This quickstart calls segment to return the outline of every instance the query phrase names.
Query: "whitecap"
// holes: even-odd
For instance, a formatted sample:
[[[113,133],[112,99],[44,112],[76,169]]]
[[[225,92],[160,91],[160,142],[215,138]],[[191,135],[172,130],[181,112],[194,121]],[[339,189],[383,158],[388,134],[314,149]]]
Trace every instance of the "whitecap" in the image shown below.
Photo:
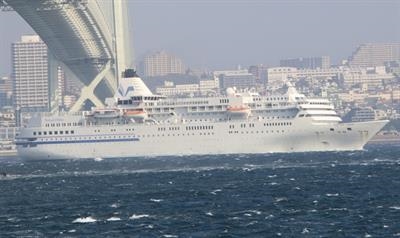
[[[334,197],[339,196],[339,193],[332,194],[328,193],[325,195],[329,197]]]
[[[345,208],[330,208],[327,210],[336,211],[346,211],[349,209]]]
[[[73,222],[74,223],[93,223],[97,221],[97,220],[93,218],[90,216],[88,217],[84,217],[75,219]]]
[[[268,184],[273,186],[275,185],[278,185],[278,183],[274,182]]]
[[[216,193],[223,191],[220,189],[215,189],[217,190],[213,190],[212,192],[209,192],[214,195],[218,194]]]
[[[164,235],[163,236],[163,237],[170,238],[175,238],[179,236],[166,234]]]
[[[150,201],[158,203],[163,201],[163,199],[155,199],[151,198]]]
[[[390,209],[399,210],[400,210],[400,206],[393,206],[389,207]]]
[[[118,208],[119,206],[119,204],[118,203],[114,203],[109,206],[113,208]]]
[[[68,230],[68,233],[73,233],[77,231],[74,229],[70,230]]]
[[[251,210],[247,211],[258,215],[262,214],[261,213],[261,211],[255,210]]]
[[[309,232],[308,228],[304,228],[302,232],[302,234],[304,234],[309,233]]]
[[[268,178],[273,178],[277,177],[276,173],[275,175],[269,175]]]
[[[146,218],[151,217],[149,215],[145,214],[140,214],[138,215],[134,214],[128,219],[135,220],[143,218]]]
[[[119,221],[122,219],[118,217],[111,217],[106,220],[108,221]]]
[[[98,161],[103,161],[103,158],[99,157],[95,157],[97,158],[94,158],[94,161],[100,162]]]
[[[213,216],[215,215],[211,212],[207,212],[206,215],[209,216]]]
[[[258,223],[258,221],[253,221],[249,223],[244,226],[250,226]]]
[[[276,203],[277,202],[285,201],[289,200],[285,197],[277,197],[279,198],[275,198]]]

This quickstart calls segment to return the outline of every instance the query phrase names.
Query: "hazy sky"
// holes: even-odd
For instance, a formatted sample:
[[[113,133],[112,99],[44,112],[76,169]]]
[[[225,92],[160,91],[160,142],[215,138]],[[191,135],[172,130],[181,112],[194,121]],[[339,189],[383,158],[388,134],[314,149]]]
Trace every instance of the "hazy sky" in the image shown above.
[[[278,65],[279,59],[292,57],[330,55],[334,64],[349,56],[358,44],[373,42],[400,42],[400,0],[255,0],[129,0],[130,22],[133,34],[133,42],[136,58],[143,56],[146,52],[163,49],[183,59],[186,65],[193,68],[226,69],[233,68],[240,64],[245,67],[254,64]],[[18,40],[21,34],[33,33],[29,26],[14,12],[0,12],[0,76],[9,74],[11,70],[10,61],[10,46],[11,42]]]

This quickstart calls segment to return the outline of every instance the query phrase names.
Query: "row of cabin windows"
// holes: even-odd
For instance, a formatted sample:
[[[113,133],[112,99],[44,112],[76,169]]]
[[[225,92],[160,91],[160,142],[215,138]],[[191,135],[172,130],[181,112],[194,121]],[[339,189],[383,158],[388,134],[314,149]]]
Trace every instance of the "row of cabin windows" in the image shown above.
[[[49,123],[45,124],[45,127],[57,127],[64,126],[62,127],[71,126],[80,126],[84,125],[80,122],[79,123],[73,122],[75,123]]]
[[[277,123],[264,123],[264,126],[291,126],[292,124],[292,122],[281,122]]]
[[[125,130],[129,132],[130,131],[134,131],[134,129],[133,128],[129,128]],[[99,130],[94,130],[94,133],[101,133],[101,131]],[[110,129],[110,132],[116,132],[116,129]]]
[[[173,136],[171,137],[180,136],[194,136],[197,134],[193,133],[184,133],[180,134],[155,134],[149,135],[151,134],[145,135],[139,135],[136,137],[140,138],[140,137],[144,138],[148,137],[146,138],[155,137],[163,137],[167,136],[168,137]],[[203,132],[205,133],[200,133],[197,135],[203,136],[210,135],[214,135],[214,132]]]
[[[209,101],[185,101],[181,102],[159,102],[158,105],[162,106],[179,105],[196,105],[207,104],[205,105],[209,104]]]
[[[186,130],[210,130],[214,129],[214,126],[188,126],[187,125]]]
[[[348,127],[350,128],[347,128],[347,131],[352,131],[352,128]],[[330,131],[335,131],[335,129],[334,128],[330,128]],[[343,133],[346,133],[346,131],[343,131]],[[339,132],[340,132],[340,131],[339,130]]]
[[[330,105],[330,103],[328,102],[309,102],[309,104],[314,105]]]
[[[275,130],[267,131],[262,131],[262,130],[260,131],[239,131],[241,132],[237,131],[230,131],[227,133],[232,134],[240,134],[238,133],[243,134],[257,134],[261,133],[263,134],[265,132],[266,134],[271,133],[285,133],[285,130],[279,130],[273,131]]]
[[[286,97],[275,97],[271,98],[266,98],[267,101],[271,101],[270,100],[272,101],[281,100],[288,100],[288,98]]]
[[[45,135],[43,136],[50,135],[57,135],[70,134],[74,134],[74,130],[69,131],[67,130],[65,131],[45,131],[33,132],[34,137],[35,136],[38,135],[38,136]]]
[[[132,97],[132,99],[126,100],[118,100],[117,104],[120,105],[132,105],[134,101],[143,101],[143,99],[147,101],[156,101],[159,99],[156,97],[150,97],[134,96],[136,97]]]

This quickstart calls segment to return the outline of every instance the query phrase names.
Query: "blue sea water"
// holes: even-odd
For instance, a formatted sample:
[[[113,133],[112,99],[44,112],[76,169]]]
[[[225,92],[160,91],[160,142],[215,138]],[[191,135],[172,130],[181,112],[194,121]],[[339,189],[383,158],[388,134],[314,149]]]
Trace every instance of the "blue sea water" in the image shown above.
[[[395,237],[400,235],[400,145],[374,145],[361,152],[311,153],[254,155],[199,156],[127,159],[25,162],[15,159],[0,159],[0,171],[8,174],[0,178],[0,237]]]

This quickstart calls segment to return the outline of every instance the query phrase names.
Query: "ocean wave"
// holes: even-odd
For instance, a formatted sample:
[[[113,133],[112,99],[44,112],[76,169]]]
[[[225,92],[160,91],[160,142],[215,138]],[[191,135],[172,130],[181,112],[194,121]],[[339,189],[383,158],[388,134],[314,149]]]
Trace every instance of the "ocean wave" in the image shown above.
[[[108,221],[121,221],[121,218],[117,217],[111,217],[106,220]]]
[[[163,201],[163,199],[158,199],[150,198],[152,199],[148,199],[152,202],[159,203]]]
[[[151,216],[147,214],[142,214],[136,215],[138,214],[134,214],[130,216],[129,219],[131,220],[135,220],[144,218],[148,218]]]
[[[75,219],[72,223],[92,223],[97,222],[97,220],[90,216],[88,217],[84,217]]]
[[[326,196],[329,197],[335,197],[339,196],[339,193],[327,193]]]

